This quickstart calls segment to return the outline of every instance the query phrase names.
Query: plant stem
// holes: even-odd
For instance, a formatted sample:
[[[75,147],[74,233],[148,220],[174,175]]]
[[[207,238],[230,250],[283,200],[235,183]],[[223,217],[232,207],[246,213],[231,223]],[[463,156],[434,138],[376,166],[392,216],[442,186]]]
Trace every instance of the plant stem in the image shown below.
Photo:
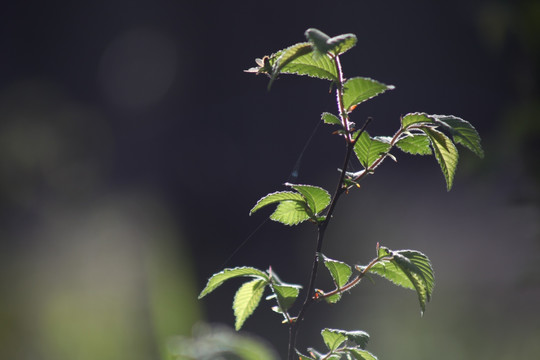
[[[336,94],[338,109],[339,114],[342,125],[345,130],[345,134],[347,143],[353,142],[352,141],[349,125],[348,115],[344,107],[343,100],[343,88],[344,80],[340,60],[338,55],[334,55],[333,58],[336,69],[338,75],[338,79],[336,87]]]
[[[356,142],[371,120],[369,117],[353,141],[347,142],[347,149],[342,169],[338,183],[330,204],[325,220],[318,224],[318,232],[316,249],[309,283],[305,298],[302,306],[294,322],[290,322],[289,333],[289,337],[288,360],[293,360],[295,352],[297,334],[299,326],[303,319],[307,309],[314,300],[315,286],[315,282],[317,277],[319,261],[319,254],[321,253],[325,232],[334,212],[337,203],[341,195],[346,191],[346,187],[344,185],[345,173],[353,151]]]

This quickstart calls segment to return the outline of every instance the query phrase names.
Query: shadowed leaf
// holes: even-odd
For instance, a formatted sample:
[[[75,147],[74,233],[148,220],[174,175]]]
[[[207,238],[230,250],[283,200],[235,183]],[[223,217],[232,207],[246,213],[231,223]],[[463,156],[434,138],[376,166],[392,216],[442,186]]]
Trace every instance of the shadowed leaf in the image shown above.
[[[418,296],[422,312],[424,312],[426,303],[431,299],[431,295],[434,287],[434,277],[431,263],[425,255],[417,251],[409,250],[392,251],[384,247],[380,247],[379,254],[380,261],[370,268],[369,272],[379,275],[387,279],[400,286],[416,291]]]
[[[446,181],[448,191],[451,189],[458,161],[458,152],[452,141],[443,133],[437,130],[427,127],[421,128],[428,136],[431,142],[431,145],[437,160],[440,166]]]
[[[458,117],[450,115],[431,115],[434,119],[448,129],[452,135],[455,143],[459,143],[474,153],[482,159],[484,156],[484,152],[481,146],[481,140],[479,135],[475,128],[468,122]]]

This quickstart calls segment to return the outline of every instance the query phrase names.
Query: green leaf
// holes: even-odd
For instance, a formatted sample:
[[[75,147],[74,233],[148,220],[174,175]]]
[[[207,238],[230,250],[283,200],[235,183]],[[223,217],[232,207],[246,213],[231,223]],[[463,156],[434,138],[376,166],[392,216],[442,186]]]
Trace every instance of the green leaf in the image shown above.
[[[355,106],[388,90],[394,89],[394,85],[386,85],[370,78],[358,77],[350,78],[344,83],[343,104],[347,112],[352,111],[352,107]]]
[[[418,296],[422,312],[424,312],[426,303],[431,299],[431,295],[434,287],[434,278],[432,266],[427,256],[417,251],[409,250],[391,251],[384,247],[379,248],[379,259],[383,259],[371,267],[369,271],[385,278],[400,286],[416,291]],[[388,259],[389,254],[392,257]]]
[[[330,51],[333,55],[339,55],[347,51],[356,45],[357,39],[354,34],[344,34],[336,36],[331,38],[326,34],[317,29],[311,28],[305,31],[305,36],[310,42],[313,46],[318,56],[324,55]]]
[[[203,289],[198,298],[200,299],[207,295],[221,285],[226,281],[232,278],[243,276],[253,277],[267,281],[269,280],[268,275],[264,272],[255,268],[249,267],[236,267],[238,268],[227,269],[215,274],[209,279],[205,288]]]
[[[446,135],[439,131],[428,127],[423,127],[422,130],[428,135],[436,158],[440,166],[446,181],[448,191],[451,189],[458,161],[458,151],[453,143]]]
[[[369,270],[370,273],[374,273],[389,280],[395,284],[404,287],[408,289],[415,290],[414,285],[410,279],[407,275],[393,260],[387,260],[381,261],[372,266]]]
[[[237,331],[241,328],[245,321],[253,312],[258,305],[264,292],[264,289],[267,284],[267,280],[255,279],[242,285],[235,294],[233,305],[234,312],[236,319],[235,324],[235,328]]]
[[[299,290],[302,286],[289,284],[285,285],[279,285],[270,283],[270,285],[272,290],[277,297],[280,306],[282,311],[286,311],[293,305],[297,298],[299,294]]]
[[[330,40],[329,36],[318,29],[310,28],[305,31],[305,35],[309,42],[312,44],[315,51],[319,56],[325,55],[329,51],[331,47],[328,43],[328,40]]]
[[[430,155],[432,152],[430,146],[430,140],[426,135],[422,135],[410,135],[399,140],[396,144],[396,146],[405,152],[415,155]]]
[[[311,43],[298,43],[287,48],[280,52],[279,56],[273,64],[272,67],[271,77],[270,81],[268,85],[268,89],[270,89],[273,82],[285,66],[301,56],[312,53],[313,49]]]
[[[331,81],[337,81],[337,71],[333,62],[328,56],[313,57],[310,53],[297,58],[290,62],[281,69],[280,73],[303,75]]]
[[[404,130],[408,128],[412,125],[427,124],[434,124],[434,120],[424,113],[410,113],[401,118],[402,128]]]
[[[346,350],[353,356],[353,359],[358,360],[377,360],[377,357],[376,357],[368,351],[355,348],[350,348]]]
[[[331,259],[323,255],[324,263],[331,275],[337,288],[341,288],[347,283],[350,278],[352,271],[351,267],[346,263]]]
[[[319,221],[318,213],[326,208],[330,201],[330,196],[327,191],[319,187],[308,185],[299,185],[286,183],[298,192],[278,192],[272,193],[260,199],[251,211],[250,214],[267,205],[278,202],[279,203],[275,211],[271,214],[270,219],[288,225],[295,225],[306,220],[311,219],[315,221]]]
[[[386,257],[391,257],[393,256],[393,252],[388,248],[383,246],[379,246],[379,243],[377,243],[377,257],[378,259],[382,259]]]
[[[305,199],[298,193],[292,192],[283,191],[279,192],[275,192],[267,195],[260,199],[254,207],[250,211],[250,215],[252,214],[261,208],[270,204],[287,200],[301,202],[305,203]]]
[[[290,201],[289,200],[280,202],[275,211],[271,214],[270,219],[290,226],[295,225],[314,217],[309,209],[304,201]]]
[[[354,149],[356,155],[361,163],[366,169],[370,168],[373,163],[382,155],[386,153],[390,148],[390,144],[370,137],[368,133],[365,130],[360,136],[360,137],[355,144]]]
[[[279,74],[288,74],[305,75],[321,79],[333,81],[337,81],[338,77],[336,67],[332,59],[327,56],[316,57],[312,56],[312,44],[308,42],[302,42],[278,51],[268,56],[265,56],[261,59],[255,59],[259,66],[244,71],[258,74],[265,73],[271,77],[270,86]]]
[[[276,312],[284,314],[285,311],[290,308],[298,296],[300,290],[302,286],[295,284],[291,284],[283,282],[278,276],[275,271],[274,272],[271,267],[269,271],[269,276],[270,280],[269,284],[273,293],[274,294],[266,298],[269,299],[276,298],[279,306]]]
[[[433,291],[435,282],[434,281],[434,274],[431,262],[426,255],[418,251],[412,250],[400,250],[393,253],[400,255],[396,259],[396,261],[401,262],[403,258],[400,256],[403,256],[407,260],[403,266],[407,266],[409,265],[408,261],[413,265],[411,271],[420,273],[427,288],[426,299],[428,301],[430,301]]]
[[[328,304],[334,304],[338,302],[342,297],[342,293],[336,293],[334,294],[329,296],[325,296],[324,299]]]
[[[335,330],[336,331],[346,336],[348,341],[352,342],[358,346],[363,349],[366,347],[370,337],[366,332],[358,330],[353,331]]]
[[[321,334],[326,345],[330,351],[334,351],[342,344],[347,340],[347,337],[343,334],[336,330],[326,328],[321,331]]]
[[[320,187],[309,185],[302,185],[286,183],[285,185],[290,186],[301,194],[306,200],[309,207],[315,215],[319,214],[323,210],[329,205],[331,198],[329,193],[324,189]]]
[[[327,40],[327,44],[331,47],[329,51],[335,55],[339,55],[344,53],[349,50],[356,45],[357,41],[356,35],[352,34],[343,34],[331,38]]]
[[[325,113],[322,113],[321,117],[324,122],[324,123],[334,125],[341,125],[341,122],[339,118],[333,114],[327,112],[323,112]]]
[[[467,121],[451,115],[431,115],[434,119],[448,129],[452,135],[455,143],[459,143],[474,153],[480,158],[484,158],[484,152],[481,145],[481,140],[479,135],[475,128]]]
[[[268,65],[263,68],[266,69],[273,69],[283,53],[288,52],[292,47],[294,55],[299,55],[288,59],[286,62],[280,60],[281,66],[276,66],[275,70],[271,75],[275,77],[281,73],[303,75],[327,80],[336,81],[338,77],[336,67],[333,61],[327,56],[313,57],[311,53],[306,50],[307,46],[311,47],[311,43],[299,43],[287,48],[279,51],[269,56],[267,61]],[[306,51],[306,54],[300,55],[301,51]],[[260,67],[257,71],[264,72]],[[251,68],[249,71],[253,72]]]

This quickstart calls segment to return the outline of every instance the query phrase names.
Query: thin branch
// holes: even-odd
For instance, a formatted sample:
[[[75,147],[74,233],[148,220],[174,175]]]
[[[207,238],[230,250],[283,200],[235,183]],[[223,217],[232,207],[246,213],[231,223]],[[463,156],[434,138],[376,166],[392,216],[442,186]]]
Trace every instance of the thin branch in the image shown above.
[[[342,287],[318,296],[317,299],[321,299],[324,298],[329,297],[338,293],[342,293],[349,290],[353,287],[356,286],[373,266],[380,261],[388,260],[392,260],[394,256],[388,256],[386,257],[373,259],[353,280],[346,284]]]
[[[371,166],[364,170],[366,170],[356,177],[351,180],[355,181],[355,182],[360,180],[368,174],[369,174],[373,173],[374,169],[378,167],[388,156],[390,152],[397,142],[402,134],[403,134],[405,130],[401,128],[394,134],[394,135],[391,140],[389,149],[373,162]],[[414,127],[412,127],[412,126],[407,129],[408,130]]]
[[[318,272],[319,258],[322,248],[325,232],[334,212],[337,203],[340,197],[346,190],[346,186],[344,186],[345,174],[348,165],[356,142],[372,119],[368,118],[358,133],[354,140],[347,143],[347,149],[340,177],[326,216],[325,220],[318,224],[318,232],[316,249],[309,283],[304,302],[294,322],[290,322],[289,331],[289,340],[288,359],[293,360],[295,351],[297,334],[299,326],[303,319],[307,309],[314,300],[315,284]]]

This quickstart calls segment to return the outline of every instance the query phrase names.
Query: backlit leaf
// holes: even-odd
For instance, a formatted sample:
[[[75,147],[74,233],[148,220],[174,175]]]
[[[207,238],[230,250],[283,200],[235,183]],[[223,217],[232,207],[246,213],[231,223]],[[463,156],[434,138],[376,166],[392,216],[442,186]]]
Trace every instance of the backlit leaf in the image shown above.
[[[365,130],[360,136],[355,145],[354,148],[355,153],[360,162],[366,169],[370,167],[379,157],[387,152],[390,148],[390,144],[377,139],[371,138]]]
[[[288,183],[284,184],[291,187],[303,195],[309,207],[315,215],[318,214],[328,206],[331,198],[329,193],[324,189],[320,187],[309,185],[304,185],[292,184]]]
[[[285,191],[275,192],[267,195],[260,199],[254,207],[250,211],[250,215],[252,214],[261,208],[270,204],[287,200],[302,202],[306,202],[305,201],[301,194],[295,192]]]
[[[233,305],[234,313],[236,318],[235,325],[235,330],[240,330],[245,321],[253,312],[258,305],[264,292],[264,289],[267,283],[265,280],[255,279],[242,285],[235,294]]]
[[[329,271],[334,281],[335,285],[339,288],[343,287],[347,283],[350,278],[352,271],[351,267],[347,264],[343,262],[331,259],[323,255],[323,260],[326,267]]]
[[[349,79],[344,83],[343,104],[347,111],[352,111],[352,107],[378,95],[388,90],[394,89],[394,85],[386,85],[370,78],[358,77],[353,78]]]
[[[323,119],[324,123],[334,125],[341,125],[341,121],[338,117],[333,114],[327,112],[323,112],[325,113],[322,113],[321,118]]]
[[[302,288],[298,285],[283,285],[271,284],[272,291],[276,294],[278,300],[281,307],[281,310],[286,311],[291,307],[297,298],[299,294],[299,289]]]
[[[430,146],[430,142],[429,138],[425,135],[410,135],[399,140],[396,144],[396,146],[405,152],[415,155],[428,155],[432,154]]]
[[[339,332],[332,329],[330,329],[326,328],[321,331],[321,334],[325,343],[329,350],[334,351],[342,344],[347,340],[347,337]]]
[[[298,57],[281,68],[280,73],[303,75],[333,81],[337,81],[337,73],[334,62],[327,56],[313,57],[312,54],[307,54]]]
[[[252,277],[266,280],[267,282],[269,278],[268,275],[264,272],[255,268],[249,267],[236,267],[238,268],[227,269],[215,274],[208,280],[207,284],[200,294],[198,299],[200,299],[208,294],[224,283],[226,281],[232,278],[243,276]]]
[[[381,261],[376,264],[369,269],[369,272],[377,274],[391,281],[397,285],[404,287],[408,289],[415,290],[414,285],[408,276],[402,270],[393,260],[387,260]]]
[[[337,81],[337,72],[335,64],[330,57],[326,56],[314,57],[311,50],[312,45],[308,42],[294,44],[294,45],[257,60],[259,67],[252,68],[244,71],[258,74],[265,73],[269,75],[272,83],[279,74],[287,74],[306,75],[312,77],[333,81]],[[288,54],[282,58],[282,54]]]
[[[304,201],[293,201],[287,200],[279,203],[275,211],[271,214],[270,219],[282,223],[286,225],[296,225],[313,217],[314,216],[309,209]]]
[[[271,77],[270,81],[268,85],[269,90],[273,82],[285,66],[301,56],[312,53],[313,49],[311,43],[298,43],[283,50],[277,58],[272,67]]]
[[[433,119],[429,117],[430,116],[424,113],[410,113],[401,118],[402,127],[403,131],[412,125],[427,124],[435,124]]]

